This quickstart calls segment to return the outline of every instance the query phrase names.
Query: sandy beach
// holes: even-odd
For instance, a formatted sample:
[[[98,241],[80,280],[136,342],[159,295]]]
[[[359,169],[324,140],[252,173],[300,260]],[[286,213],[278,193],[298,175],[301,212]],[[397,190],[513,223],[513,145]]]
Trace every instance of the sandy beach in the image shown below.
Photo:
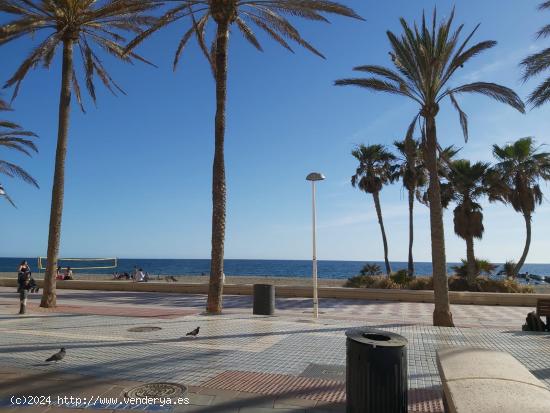
[[[262,276],[226,276],[226,284],[259,284],[264,283],[276,285],[311,285],[311,278],[297,277],[284,277]],[[194,275],[177,275],[178,282],[187,283],[192,283],[201,284],[208,283],[208,276]],[[73,274],[75,279],[86,280],[113,280],[113,276],[108,274],[77,274]],[[347,279],[318,279],[319,286],[328,287],[339,287],[344,285]],[[18,275],[14,272],[0,272],[0,278],[16,278]],[[43,279],[43,273],[33,273],[33,277],[37,279]],[[159,281],[157,275],[153,275],[151,281]],[[162,274],[160,282],[166,282]],[[119,280],[119,282],[132,282],[127,280]]]
[[[226,284],[260,284],[264,283],[279,286],[297,286],[312,285],[312,280],[308,277],[285,277],[263,276],[226,276]],[[177,275],[178,282],[183,283],[204,284],[208,283],[208,275]],[[109,274],[77,274],[73,276],[78,280],[113,280],[113,276]],[[342,287],[346,283],[346,279],[324,279],[319,278],[317,284],[321,287]],[[536,293],[550,294],[550,285],[533,285]],[[14,272],[0,272],[0,278],[16,278],[17,274]],[[160,275],[160,281],[155,274],[150,281],[155,282],[167,282],[164,275]],[[37,279],[43,279],[43,273],[34,273],[33,276]],[[131,282],[131,280],[119,280],[116,282]]]

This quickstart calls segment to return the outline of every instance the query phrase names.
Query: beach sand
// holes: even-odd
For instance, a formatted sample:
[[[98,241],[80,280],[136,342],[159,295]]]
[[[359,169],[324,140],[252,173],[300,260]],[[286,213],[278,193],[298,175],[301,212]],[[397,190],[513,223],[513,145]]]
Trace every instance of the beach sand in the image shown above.
[[[311,277],[284,277],[262,276],[226,276],[225,284],[261,284],[263,283],[277,285],[289,285],[294,286],[312,285],[312,281]],[[189,283],[204,284],[208,283],[209,277],[205,275],[179,275],[175,278],[182,283]],[[76,280],[113,280],[113,276],[108,274],[78,274],[72,274]],[[328,287],[342,287],[345,283],[347,279],[318,279],[319,286]],[[14,272],[0,272],[0,278],[16,278],[18,275]],[[43,279],[43,273],[33,273],[33,277],[37,279]],[[157,275],[153,275],[151,281],[157,281]],[[131,282],[127,280],[121,280],[118,282]],[[164,278],[161,274],[161,281],[165,282]]]

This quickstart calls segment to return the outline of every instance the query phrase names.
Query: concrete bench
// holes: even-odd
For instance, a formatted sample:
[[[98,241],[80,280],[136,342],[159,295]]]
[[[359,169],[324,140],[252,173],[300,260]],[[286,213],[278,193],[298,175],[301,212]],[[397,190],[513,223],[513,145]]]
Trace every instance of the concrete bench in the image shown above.
[[[538,413],[550,413],[550,390],[516,359],[508,353],[478,348],[454,347],[446,347],[437,351],[437,362],[442,382],[445,413],[517,413],[521,412]]]

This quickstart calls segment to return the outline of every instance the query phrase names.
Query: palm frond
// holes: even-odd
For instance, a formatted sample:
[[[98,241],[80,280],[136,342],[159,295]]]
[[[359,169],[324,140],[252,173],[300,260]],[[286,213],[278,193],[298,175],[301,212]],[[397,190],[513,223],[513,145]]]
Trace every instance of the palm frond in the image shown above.
[[[525,107],[523,102],[519,96],[511,89],[494,83],[480,82],[475,82],[454,88],[444,93],[442,97],[452,94],[465,93],[477,93],[485,95],[503,103],[506,103],[520,112],[525,114]]]
[[[534,91],[530,94],[527,101],[534,107],[539,107],[546,103],[550,100],[550,78],[547,78],[546,80],[536,87]]]
[[[454,93],[449,93],[450,101],[451,99],[452,104],[459,114],[459,118],[463,133],[465,141],[466,142],[468,142],[468,128],[467,115],[460,107],[453,94]]]
[[[27,183],[39,188],[37,181],[31,176],[22,168],[12,163],[6,161],[0,160],[0,174],[4,174],[12,178],[18,178],[22,180]]]
[[[532,77],[536,76],[541,72],[550,68],[550,48],[547,48],[537,53],[535,53],[527,57],[520,63],[523,68],[523,72],[522,77],[523,81],[526,81]]]

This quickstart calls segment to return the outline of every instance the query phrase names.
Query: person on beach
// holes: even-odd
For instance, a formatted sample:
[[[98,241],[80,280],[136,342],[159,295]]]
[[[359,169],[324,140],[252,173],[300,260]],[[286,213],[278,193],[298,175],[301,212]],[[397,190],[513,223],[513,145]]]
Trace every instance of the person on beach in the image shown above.
[[[58,280],[63,280],[65,278],[63,273],[61,265],[57,267],[56,278]]]
[[[31,293],[38,292],[38,288],[36,282],[33,277],[29,266],[27,261],[23,260],[18,268],[18,286],[25,285]],[[17,289],[20,293],[20,288]]]
[[[71,269],[71,267],[67,267],[64,278],[64,280],[73,280],[73,273]]]
[[[137,281],[138,271],[138,270],[137,266],[134,266],[134,268],[131,274],[131,278],[135,281]]]

